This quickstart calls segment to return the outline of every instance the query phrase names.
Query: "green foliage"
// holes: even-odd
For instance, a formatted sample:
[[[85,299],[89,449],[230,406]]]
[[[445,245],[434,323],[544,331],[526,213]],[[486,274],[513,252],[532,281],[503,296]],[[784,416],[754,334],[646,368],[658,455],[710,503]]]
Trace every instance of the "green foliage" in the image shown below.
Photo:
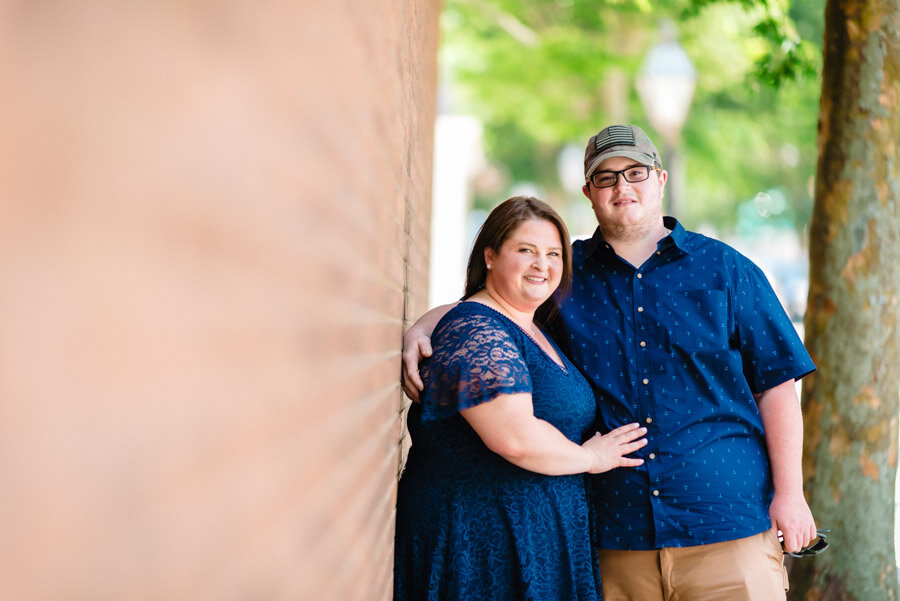
[[[778,21],[770,16],[760,21],[752,30],[768,42],[775,51],[768,53],[756,61],[756,78],[776,87],[787,80],[807,76],[815,75],[815,54],[814,47],[809,43],[803,43],[795,31],[785,31],[785,21]]]
[[[565,195],[557,179],[556,158],[564,144],[583,145],[589,136],[610,121],[638,123],[659,141],[646,119],[633,83],[648,48],[659,39],[659,22],[670,18],[678,22],[679,39],[699,71],[691,112],[682,132],[687,197],[681,219],[691,228],[705,222],[724,229],[739,227],[740,206],[773,189],[786,200],[782,212],[767,217],[802,229],[812,208],[811,184],[816,162],[815,143],[824,0],[796,0],[787,6],[780,0],[659,0],[652,3],[638,0],[447,0],[442,18],[441,64],[455,96],[450,111],[474,114],[485,122],[485,145],[491,162],[502,167],[510,184],[529,180],[554,204],[585,202]],[[477,201],[487,207],[506,197],[508,189],[483,191]]]

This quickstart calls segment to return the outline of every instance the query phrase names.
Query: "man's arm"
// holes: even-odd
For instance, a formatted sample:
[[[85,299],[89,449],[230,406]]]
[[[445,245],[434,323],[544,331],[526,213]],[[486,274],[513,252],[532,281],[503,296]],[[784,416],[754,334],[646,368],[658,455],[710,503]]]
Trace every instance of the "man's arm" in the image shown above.
[[[811,512],[803,494],[802,471],[801,465],[802,459],[803,423],[799,400],[796,393],[794,380],[790,379],[755,396],[763,423],[774,486],[774,495],[769,511],[773,526],[783,533],[783,544],[785,551],[796,552],[809,544],[816,536],[816,526]]]
[[[419,393],[424,387],[418,368],[419,363],[423,358],[431,356],[432,352],[431,341],[431,334],[442,317],[459,303],[452,303],[433,308],[418,319],[407,331],[404,335],[401,356],[402,360],[401,371],[401,382],[404,392],[414,401],[419,402]]]

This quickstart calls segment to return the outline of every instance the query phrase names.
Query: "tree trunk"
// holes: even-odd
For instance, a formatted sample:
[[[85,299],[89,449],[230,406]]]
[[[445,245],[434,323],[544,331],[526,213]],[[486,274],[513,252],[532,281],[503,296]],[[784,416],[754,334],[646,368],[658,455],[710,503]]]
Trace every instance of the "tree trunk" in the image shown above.
[[[818,175],[810,235],[810,294],[805,323],[806,343],[819,369],[804,381],[804,480],[818,527],[831,529],[829,550],[815,557],[792,561],[790,599],[808,601],[857,600],[898,600],[898,586],[894,542],[894,513],[900,395],[900,149],[900,2],[896,0],[828,0],[826,8],[823,89],[820,106]]]

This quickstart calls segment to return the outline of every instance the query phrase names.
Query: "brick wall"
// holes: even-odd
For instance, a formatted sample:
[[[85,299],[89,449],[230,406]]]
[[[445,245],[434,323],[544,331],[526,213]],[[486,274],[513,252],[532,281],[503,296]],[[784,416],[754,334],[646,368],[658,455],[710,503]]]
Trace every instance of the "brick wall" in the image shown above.
[[[399,347],[404,322],[426,309],[427,250],[439,0],[205,2],[90,0],[76,3],[0,2],[0,271],[0,600],[378,600],[390,597],[394,494],[401,449]]]

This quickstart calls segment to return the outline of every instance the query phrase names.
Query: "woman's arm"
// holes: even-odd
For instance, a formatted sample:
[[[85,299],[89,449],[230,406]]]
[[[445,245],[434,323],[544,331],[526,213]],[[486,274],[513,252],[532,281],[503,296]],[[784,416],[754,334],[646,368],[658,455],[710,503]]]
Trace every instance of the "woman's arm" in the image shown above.
[[[459,411],[491,450],[519,467],[546,475],[560,475],[582,473],[599,473],[618,467],[641,465],[644,460],[624,457],[647,444],[646,439],[636,440],[647,432],[636,424],[623,426],[605,435],[597,434],[582,445],[573,443],[551,424],[534,416],[531,395],[526,393],[499,395],[490,401]]]

